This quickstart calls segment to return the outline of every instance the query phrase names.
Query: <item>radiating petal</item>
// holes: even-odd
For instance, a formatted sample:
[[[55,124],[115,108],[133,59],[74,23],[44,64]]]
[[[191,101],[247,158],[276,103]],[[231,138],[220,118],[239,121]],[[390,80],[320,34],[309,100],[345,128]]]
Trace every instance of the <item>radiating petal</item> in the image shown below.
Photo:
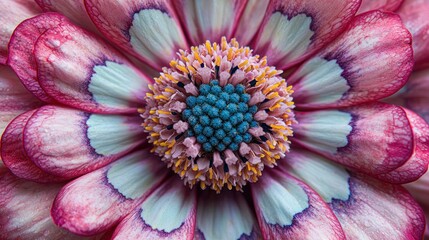
[[[424,68],[429,67],[429,22],[427,18],[429,11],[429,0],[404,0],[404,2],[400,8],[397,12],[400,16],[405,25],[412,34],[413,42],[414,58],[416,62],[415,68],[420,69]]]
[[[25,126],[29,119],[36,110],[33,110],[22,114],[15,118],[8,126],[2,136],[1,141],[1,157],[4,163],[11,172],[15,175],[21,178],[37,182],[55,182],[64,181],[65,179],[61,177],[49,174],[45,172],[34,164],[26,154],[24,149],[23,142],[23,131]]]
[[[214,192],[206,192],[200,196],[198,200],[197,225],[194,238],[198,240],[236,239],[244,240],[249,239],[255,240],[261,238],[259,229],[257,225],[256,218],[251,210],[242,193],[231,191],[226,191],[216,195]]]
[[[39,82],[46,92],[56,100],[64,104],[87,111],[103,113],[137,112],[137,108],[143,105],[144,94],[148,90],[147,85],[151,80],[140,72],[127,60],[100,39],[90,35],[77,27],[69,24],[50,29],[40,36],[35,47],[35,56],[37,61]]]
[[[397,106],[381,103],[375,103],[337,110],[326,110],[307,112],[296,112],[296,118],[299,123],[294,128],[294,141],[307,148],[346,166],[371,175],[376,175],[392,171],[405,163],[407,159],[411,156],[413,149],[413,141],[412,132],[409,121],[406,114],[402,108]]]
[[[50,215],[50,208],[55,196],[61,188],[62,184],[41,184],[23,180],[14,176],[8,172],[2,172],[0,175],[0,239],[59,239],[63,240],[80,239],[84,238],[74,235],[57,227],[53,222]]]
[[[350,194],[349,181],[350,175],[348,171],[331,161],[327,160],[321,156],[304,149],[298,148],[293,148],[282,161],[279,161],[279,168],[292,173],[296,176],[301,179],[320,195],[326,203],[330,203],[337,200],[341,200],[345,201],[349,198]]]
[[[187,44],[186,39],[180,27],[180,23],[170,2],[165,0],[126,0],[122,1],[106,0],[85,0],[85,4],[89,15],[99,30],[111,41],[156,69],[160,70],[162,66],[167,66],[170,60],[176,57],[176,52],[180,49],[187,49]]]
[[[392,183],[397,184],[401,184],[411,182],[416,180],[420,177],[427,171],[429,162],[429,125],[421,117],[409,110],[405,109],[404,110],[410,122],[412,131],[413,131],[414,145],[413,153],[406,163],[398,168],[388,173],[377,176],[378,179]]]
[[[0,65],[0,131],[0,137],[3,132],[10,121],[20,114],[29,110],[39,107],[42,103],[24,88],[14,72],[8,67]]]
[[[304,151],[296,151],[284,158],[284,163],[289,165],[289,170],[293,172],[320,194],[328,204],[339,220],[343,229],[347,239],[401,239],[405,240],[412,239],[420,239],[424,231],[424,218],[422,210],[409,194],[400,186],[396,185],[386,184],[362,175],[358,175],[348,172],[343,168],[318,155],[307,153]]]
[[[24,130],[24,147],[26,152],[29,157],[35,164],[46,172],[64,177],[76,177],[92,171],[105,165],[117,159],[127,153],[140,144],[145,140],[145,136],[140,125],[140,117],[134,117],[91,114],[71,109],[55,106],[44,106],[35,112],[28,122]]]
[[[425,122],[429,122],[429,108],[427,104],[429,101],[429,94],[428,96],[429,88],[429,69],[425,69],[423,70],[414,72],[411,76],[405,87],[403,92],[402,92],[396,97],[400,99],[404,106],[412,110],[417,113],[427,121]]]
[[[404,1],[405,0],[362,0],[362,1],[361,5],[358,11],[358,14],[365,12],[367,12],[373,10],[379,10],[390,11],[394,12],[395,11],[399,8]]]
[[[314,0],[296,0],[288,1],[275,0],[271,1],[260,29],[259,33],[254,42],[256,53],[268,56],[271,65],[275,65],[279,69],[283,69],[296,64],[304,59],[331,41],[336,37],[348,26],[359,6],[361,0],[340,0],[330,1],[329,5],[326,2]]]
[[[248,45],[252,39],[257,33],[260,29],[260,26],[263,20],[270,1],[264,0],[248,0],[246,5],[234,31],[233,37],[236,38],[241,45],[244,46]]]
[[[125,219],[117,227],[112,239],[132,239],[136,240],[155,239],[185,239],[192,240],[194,235],[196,220],[197,205],[196,190],[191,191],[188,187],[184,186],[182,182],[174,176],[164,183],[154,192]]]
[[[81,235],[93,235],[109,229],[116,224],[131,211],[146,197],[158,186],[166,174],[165,167],[161,162],[146,149],[129,154],[118,160],[102,168],[82,176],[63,187],[55,200],[52,210],[52,215],[56,224],[68,230]]]
[[[5,64],[8,57],[8,44],[11,36],[14,30],[19,23],[28,18],[32,17],[37,14],[40,13],[40,9],[35,2],[31,1],[23,0],[17,0],[13,1],[7,0],[1,0],[0,3],[0,58],[0,64]]]
[[[93,32],[99,32],[95,26],[87,14],[83,0],[64,0],[60,1],[44,0],[35,0],[40,7],[44,12],[57,12],[67,17],[75,23]]]
[[[242,0],[223,0],[211,1],[189,0],[178,0],[173,2],[184,27],[186,30],[193,45],[198,45],[203,43],[207,40],[214,42],[219,42],[224,35],[228,39],[235,36],[232,35],[234,29],[245,6],[246,1]],[[259,8],[258,11],[262,11]]]
[[[421,178],[414,182],[405,185],[406,188],[419,203],[422,207],[425,212],[426,218],[426,226],[425,239],[429,237],[429,203],[428,199],[429,189],[429,171],[427,171]]]
[[[37,97],[42,100],[49,103],[55,103],[54,99],[47,95],[45,91],[41,87],[37,79],[37,67],[36,60],[33,53],[35,45],[39,36],[47,30],[47,29],[67,23],[69,21],[63,16],[56,13],[45,13],[25,21],[18,25],[11,38],[9,45],[9,53],[8,64],[17,74],[24,86]]]
[[[279,239],[283,238],[290,239],[345,239],[344,234],[338,221],[332,212],[319,195],[307,185],[286,173],[274,170],[266,173],[256,184],[252,185],[252,194],[256,212],[264,239]]]
[[[305,63],[287,79],[294,87],[295,92],[294,97],[298,108],[319,108],[348,106],[376,100],[389,96],[396,92],[406,83],[413,67],[413,60],[410,34],[405,28],[397,14],[376,11],[363,14],[355,18],[348,29],[333,42]]]

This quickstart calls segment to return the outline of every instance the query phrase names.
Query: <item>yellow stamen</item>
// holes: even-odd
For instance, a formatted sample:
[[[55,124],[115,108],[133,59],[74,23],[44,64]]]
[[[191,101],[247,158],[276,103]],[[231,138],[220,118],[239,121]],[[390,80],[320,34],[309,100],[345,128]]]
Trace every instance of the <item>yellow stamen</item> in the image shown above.
[[[228,46],[227,42],[225,37],[222,37],[221,40],[221,47],[222,51],[226,50],[226,49]]]
[[[215,60],[215,64],[216,66],[220,66],[221,61],[221,57],[220,56],[216,56]]]
[[[176,68],[182,72],[188,74],[189,72],[187,68],[181,65],[177,65]]]
[[[211,44],[209,40],[208,39],[205,43],[205,46],[207,50],[209,55],[212,55],[212,51]]]
[[[194,58],[201,64],[203,62],[201,58],[198,53],[198,49],[194,50],[196,51],[193,51]]]
[[[176,61],[172,60],[171,62],[170,60],[170,66],[174,68],[176,67],[178,63]]]
[[[158,100],[162,99],[165,100],[169,100],[169,98],[163,95],[158,95],[154,97],[154,98]]]
[[[238,65],[239,68],[242,68],[247,65],[249,61],[247,59],[245,60]]]

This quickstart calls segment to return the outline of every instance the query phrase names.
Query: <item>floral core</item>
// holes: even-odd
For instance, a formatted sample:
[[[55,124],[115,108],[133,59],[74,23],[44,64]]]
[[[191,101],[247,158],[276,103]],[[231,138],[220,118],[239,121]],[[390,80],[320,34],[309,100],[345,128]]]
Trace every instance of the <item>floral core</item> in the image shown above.
[[[229,189],[241,190],[247,182],[256,182],[261,175],[265,166],[274,167],[278,159],[282,158],[289,149],[289,138],[293,134],[291,126],[295,121],[293,112],[292,89],[280,75],[283,72],[267,65],[266,57],[260,59],[258,55],[253,55],[249,47],[240,47],[234,38],[229,43],[223,38],[220,44],[207,42],[203,45],[191,48],[191,52],[180,50],[178,54],[179,58],[170,62],[170,68],[165,67],[146,95],[146,107],[142,115],[145,129],[149,134],[149,142],[153,144],[153,150],[191,187],[198,183],[202,189],[210,187],[218,192],[225,186]]]

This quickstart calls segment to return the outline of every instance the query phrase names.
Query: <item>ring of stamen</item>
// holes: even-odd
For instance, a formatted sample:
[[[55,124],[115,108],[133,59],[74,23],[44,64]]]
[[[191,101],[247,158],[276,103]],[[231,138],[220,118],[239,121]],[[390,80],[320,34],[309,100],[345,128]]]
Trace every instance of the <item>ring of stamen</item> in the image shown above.
[[[159,77],[155,79],[155,84],[149,86],[150,90],[146,95],[146,106],[142,115],[145,129],[149,134],[149,141],[154,146],[152,151],[156,153],[191,187],[198,183],[202,189],[209,187],[219,192],[225,185],[228,189],[240,190],[248,182],[256,182],[261,175],[265,166],[273,167],[289,150],[289,137],[293,134],[291,125],[296,123],[293,112],[292,89],[280,75],[281,71],[267,65],[266,57],[259,59],[259,55],[253,55],[249,47],[241,47],[233,38],[229,44],[223,37],[220,45],[207,41],[204,45],[191,48],[191,52],[180,50],[178,54],[179,59],[171,61],[169,68],[165,67]]]

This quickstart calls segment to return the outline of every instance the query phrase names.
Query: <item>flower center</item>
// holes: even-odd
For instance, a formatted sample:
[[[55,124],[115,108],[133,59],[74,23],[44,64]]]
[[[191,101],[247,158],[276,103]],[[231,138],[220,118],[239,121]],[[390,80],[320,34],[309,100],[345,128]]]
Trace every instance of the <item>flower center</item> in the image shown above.
[[[152,151],[156,153],[191,187],[197,184],[203,189],[210,187],[218,192],[224,187],[239,190],[248,182],[256,182],[261,175],[265,166],[274,167],[279,159],[285,156],[290,144],[288,138],[293,134],[291,126],[295,121],[293,112],[292,89],[280,75],[283,72],[267,65],[266,57],[260,59],[258,55],[252,55],[252,51],[247,47],[242,47],[233,39],[229,43],[223,38],[220,44],[207,42],[203,45],[191,48],[191,52],[179,50],[179,59],[170,62],[170,68],[165,67],[159,77],[155,79],[155,84],[149,86],[151,91],[146,94],[146,107],[142,115],[145,129],[149,134],[149,141],[154,146]]]
[[[189,125],[187,135],[191,137],[195,137],[198,143],[201,144],[204,152],[209,153],[215,151],[221,152],[227,149],[238,151],[241,142],[250,143],[253,138],[248,131],[250,127],[257,127],[258,125],[253,116],[257,110],[257,105],[248,106],[250,95],[245,92],[245,88],[241,83],[235,86],[230,83],[223,87],[219,85],[219,80],[212,80],[207,84],[201,84],[198,89],[199,94],[196,96],[191,95],[186,98],[187,108],[182,112],[182,117]]]

